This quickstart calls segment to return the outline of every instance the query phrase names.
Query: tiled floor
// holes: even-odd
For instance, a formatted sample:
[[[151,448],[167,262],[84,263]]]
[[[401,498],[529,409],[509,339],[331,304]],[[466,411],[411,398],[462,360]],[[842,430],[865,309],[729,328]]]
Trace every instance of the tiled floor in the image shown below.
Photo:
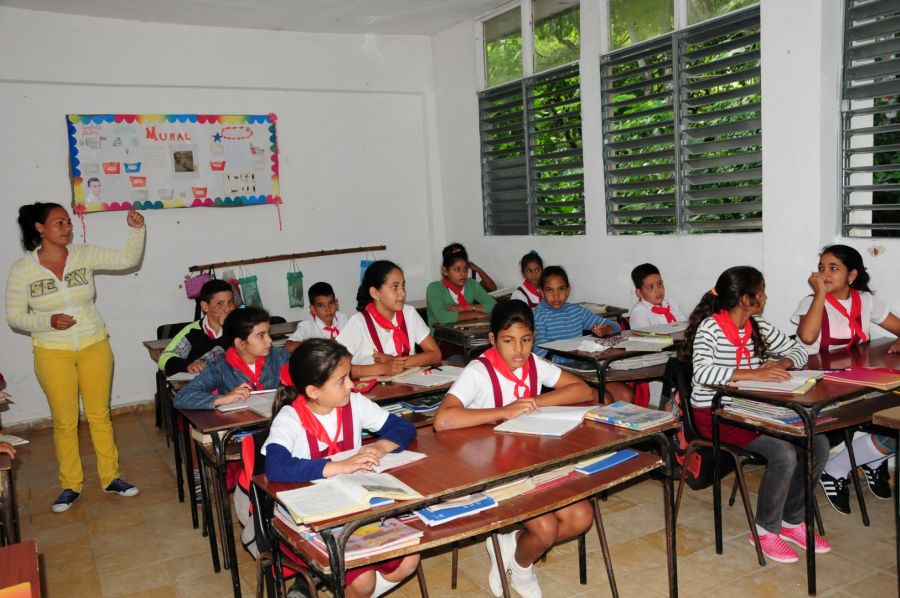
[[[162,597],[230,596],[231,592],[229,573],[213,573],[207,540],[191,527],[188,506],[177,502],[171,454],[162,433],[154,428],[153,413],[144,411],[114,418],[124,478],[139,485],[142,493],[133,499],[101,493],[96,480],[95,463],[86,426],[81,433],[87,485],[82,497],[69,512],[54,515],[49,508],[58,491],[50,431],[35,432],[18,454],[17,480],[23,537],[38,539],[46,598],[143,596]],[[713,546],[711,491],[693,492],[686,491],[678,526],[679,586],[682,596],[806,596],[804,564],[758,566],[752,547],[746,541],[747,529],[740,503],[724,512],[726,540],[724,555],[716,555]],[[840,516],[820,497],[828,535],[834,551],[817,559],[820,596],[889,596],[897,593],[892,502],[875,500],[866,490],[873,525],[863,528],[858,515]],[[661,492],[659,483],[647,481],[613,494],[602,507],[621,596],[663,596],[667,593]],[[588,536],[589,584],[583,587],[577,581],[577,559],[574,542],[554,548],[537,567],[545,597],[606,596],[610,593],[595,532]],[[424,560],[430,596],[491,596],[486,588],[488,560],[481,541],[462,549],[458,589],[451,592],[449,553],[428,554]],[[245,596],[253,596],[255,570],[249,557],[242,553],[239,563]],[[397,589],[391,596],[420,596],[414,579]],[[759,476],[751,475],[754,486]]]

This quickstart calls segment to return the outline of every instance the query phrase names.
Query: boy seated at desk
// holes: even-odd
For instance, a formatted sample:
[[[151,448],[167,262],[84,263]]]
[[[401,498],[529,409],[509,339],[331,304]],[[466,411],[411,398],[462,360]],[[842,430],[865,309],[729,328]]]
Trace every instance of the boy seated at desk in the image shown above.
[[[199,373],[205,368],[207,354],[217,347],[226,348],[222,344],[222,328],[224,320],[235,308],[232,288],[226,281],[214,279],[204,284],[201,289],[199,300],[203,317],[181,329],[172,339],[160,357],[158,363],[159,369],[169,376],[180,372]]]
[[[631,277],[634,284],[637,300],[630,312],[630,328],[639,328],[677,322],[687,322],[687,316],[673,301],[667,300],[664,283],[657,267],[649,263],[644,263],[634,268],[631,273]]]
[[[303,341],[314,338],[335,339],[348,322],[348,316],[339,311],[339,303],[332,286],[326,282],[317,282],[310,287],[307,294],[309,301],[310,313],[313,319],[301,321],[294,332],[285,343],[285,348],[292,353]]]

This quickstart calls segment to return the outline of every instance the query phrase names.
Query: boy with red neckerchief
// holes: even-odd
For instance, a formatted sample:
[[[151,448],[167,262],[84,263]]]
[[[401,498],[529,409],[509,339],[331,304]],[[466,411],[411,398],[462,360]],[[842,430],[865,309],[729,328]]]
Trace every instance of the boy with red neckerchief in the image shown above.
[[[491,314],[489,340],[492,346],[479,358],[469,363],[444,398],[435,416],[434,427],[436,431],[470,427],[513,418],[547,406],[572,404],[593,400],[590,388],[576,376],[532,353],[534,338],[534,315],[526,303],[518,300],[500,302]],[[581,534],[592,525],[592,512],[588,501],[582,501],[524,522],[524,531],[516,530],[499,535],[500,555],[494,554],[492,540],[486,541],[491,564],[488,581],[491,592],[498,597],[502,595],[502,584],[496,558],[502,559],[504,570],[510,570],[512,587],[524,598],[541,598],[542,592],[532,564],[552,546]],[[540,395],[541,387],[554,388],[552,392]]]
[[[638,299],[630,311],[630,328],[638,328],[686,321],[687,317],[677,304],[666,296],[666,290],[658,268],[652,264],[646,263],[634,268],[630,274],[635,287],[635,294]]]

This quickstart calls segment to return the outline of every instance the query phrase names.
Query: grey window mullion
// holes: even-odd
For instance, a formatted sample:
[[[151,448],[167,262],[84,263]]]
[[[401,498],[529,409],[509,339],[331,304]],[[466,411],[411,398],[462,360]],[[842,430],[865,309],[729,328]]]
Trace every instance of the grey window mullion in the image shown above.
[[[682,123],[683,107],[682,96],[684,92],[682,85],[683,70],[680,63],[683,59],[682,54],[682,35],[676,32],[672,37],[673,85],[674,133],[674,152],[675,174],[674,186],[675,200],[675,220],[677,233],[684,233],[686,228],[683,191],[684,187],[682,157]]]

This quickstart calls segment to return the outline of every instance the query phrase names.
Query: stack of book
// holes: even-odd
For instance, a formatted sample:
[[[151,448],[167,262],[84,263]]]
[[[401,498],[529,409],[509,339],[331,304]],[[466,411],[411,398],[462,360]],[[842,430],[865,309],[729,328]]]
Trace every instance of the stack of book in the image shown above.
[[[478,493],[450,500],[419,510],[415,511],[415,515],[423,522],[431,527],[443,524],[464,517],[471,516],[486,510],[496,507],[498,503],[496,499],[485,493]]]
[[[795,411],[788,408],[752,400],[738,398],[734,398],[730,404],[724,406],[725,411],[735,414],[773,423],[792,426],[802,426],[803,422]],[[836,419],[820,413],[817,419],[817,423],[824,423]]]
[[[609,363],[609,369],[618,371],[638,369],[643,368],[666,364],[670,357],[674,356],[674,352],[668,351],[646,354],[619,360],[614,360]]]
[[[646,408],[620,401],[611,404],[595,407],[586,413],[585,419],[597,422],[635,430],[644,430],[674,420],[674,415],[670,412]]]
[[[426,413],[434,411],[439,407],[441,402],[443,399],[443,395],[437,395],[435,396],[418,398],[400,402],[398,403],[413,413]]]
[[[362,526],[353,533],[348,540],[345,551],[345,557],[347,561],[369,557],[393,550],[419,544],[425,531],[418,530],[395,519],[391,518],[383,521]],[[327,555],[327,548],[319,533],[312,533],[305,537],[310,544],[323,554]],[[339,533],[341,528],[337,528],[334,533]]]

